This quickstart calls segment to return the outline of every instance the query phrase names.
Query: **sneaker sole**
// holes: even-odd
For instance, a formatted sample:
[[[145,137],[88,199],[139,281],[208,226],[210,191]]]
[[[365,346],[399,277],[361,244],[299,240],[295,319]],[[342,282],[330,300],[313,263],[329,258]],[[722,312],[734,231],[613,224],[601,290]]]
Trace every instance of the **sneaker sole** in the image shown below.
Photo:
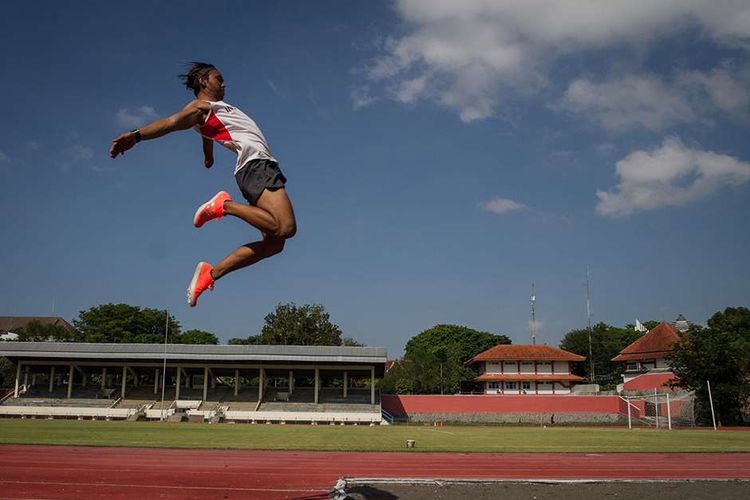
[[[201,262],[197,266],[192,279],[189,286],[187,296],[188,294],[188,302],[191,307],[195,307],[197,303],[197,297],[194,296],[195,292],[195,288],[197,281],[200,276],[202,268],[205,263]]]

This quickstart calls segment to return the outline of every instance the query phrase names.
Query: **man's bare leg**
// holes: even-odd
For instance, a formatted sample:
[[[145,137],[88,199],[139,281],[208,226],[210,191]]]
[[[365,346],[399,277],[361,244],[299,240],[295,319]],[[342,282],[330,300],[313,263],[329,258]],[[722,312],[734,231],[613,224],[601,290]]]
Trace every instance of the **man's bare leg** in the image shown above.
[[[283,250],[286,239],[293,237],[296,232],[296,222],[292,206],[285,190],[281,188],[273,191],[265,190],[257,201],[257,206],[246,205],[234,202],[225,202],[224,207],[225,214],[236,216],[259,230],[263,233],[263,240],[247,244],[240,247],[216,264],[211,273],[213,279],[217,280],[224,275],[237,269],[246,267],[266,258],[279,253]]]
[[[230,201],[224,202],[224,214],[232,215],[241,219],[258,229],[263,233],[274,237],[286,239],[292,237],[296,231],[296,223],[293,209],[284,187],[272,191],[265,189],[259,198],[255,206]]]

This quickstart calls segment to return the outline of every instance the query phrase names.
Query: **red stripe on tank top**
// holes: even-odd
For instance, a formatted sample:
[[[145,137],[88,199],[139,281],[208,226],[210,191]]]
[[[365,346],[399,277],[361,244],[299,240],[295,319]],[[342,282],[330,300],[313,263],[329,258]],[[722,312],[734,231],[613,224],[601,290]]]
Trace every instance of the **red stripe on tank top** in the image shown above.
[[[211,112],[205,124],[201,128],[201,134],[214,140],[232,141],[232,138],[225,126],[217,116],[212,112]]]

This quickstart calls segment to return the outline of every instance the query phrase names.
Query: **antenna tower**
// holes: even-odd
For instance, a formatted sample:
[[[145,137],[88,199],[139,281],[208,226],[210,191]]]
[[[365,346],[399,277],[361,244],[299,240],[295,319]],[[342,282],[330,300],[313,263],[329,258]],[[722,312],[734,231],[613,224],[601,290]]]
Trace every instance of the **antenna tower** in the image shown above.
[[[532,281],[532,290],[530,302],[531,302],[531,325],[530,325],[532,345],[535,345],[536,341],[536,332],[535,309],[535,295],[534,284]]]
[[[592,346],[592,336],[591,313],[590,279],[589,269],[587,267],[586,276],[587,309],[588,329],[589,359],[590,361],[590,382],[594,383],[595,375],[595,366],[593,357]]]

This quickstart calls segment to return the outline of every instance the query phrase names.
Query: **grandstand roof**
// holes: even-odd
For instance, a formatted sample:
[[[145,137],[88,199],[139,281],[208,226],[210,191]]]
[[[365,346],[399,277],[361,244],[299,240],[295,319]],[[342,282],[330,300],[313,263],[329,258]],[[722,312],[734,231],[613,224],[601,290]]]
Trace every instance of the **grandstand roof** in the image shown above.
[[[639,360],[667,358],[671,351],[672,345],[680,339],[680,333],[675,327],[665,321],[658,325],[621,351],[612,361],[619,362]]]
[[[501,344],[487,350],[477,355],[464,364],[470,364],[487,361],[514,361],[518,360],[529,361],[584,361],[586,357],[546,345],[521,345]]]
[[[84,343],[36,342],[5,342],[0,345],[0,357],[23,359],[87,360],[122,360],[145,361],[159,360],[180,361],[230,363],[247,362],[281,363],[376,364],[381,372],[386,362],[386,349],[378,347],[299,346],[271,345],[220,345],[168,344],[165,352],[165,344]]]
[[[67,330],[73,330],[73,328],[66,320],[61,317],[29,316],[0,316],[0,333],[15,332],[22,329],[33,321],[37,321],[44,325],[61,326]]]

